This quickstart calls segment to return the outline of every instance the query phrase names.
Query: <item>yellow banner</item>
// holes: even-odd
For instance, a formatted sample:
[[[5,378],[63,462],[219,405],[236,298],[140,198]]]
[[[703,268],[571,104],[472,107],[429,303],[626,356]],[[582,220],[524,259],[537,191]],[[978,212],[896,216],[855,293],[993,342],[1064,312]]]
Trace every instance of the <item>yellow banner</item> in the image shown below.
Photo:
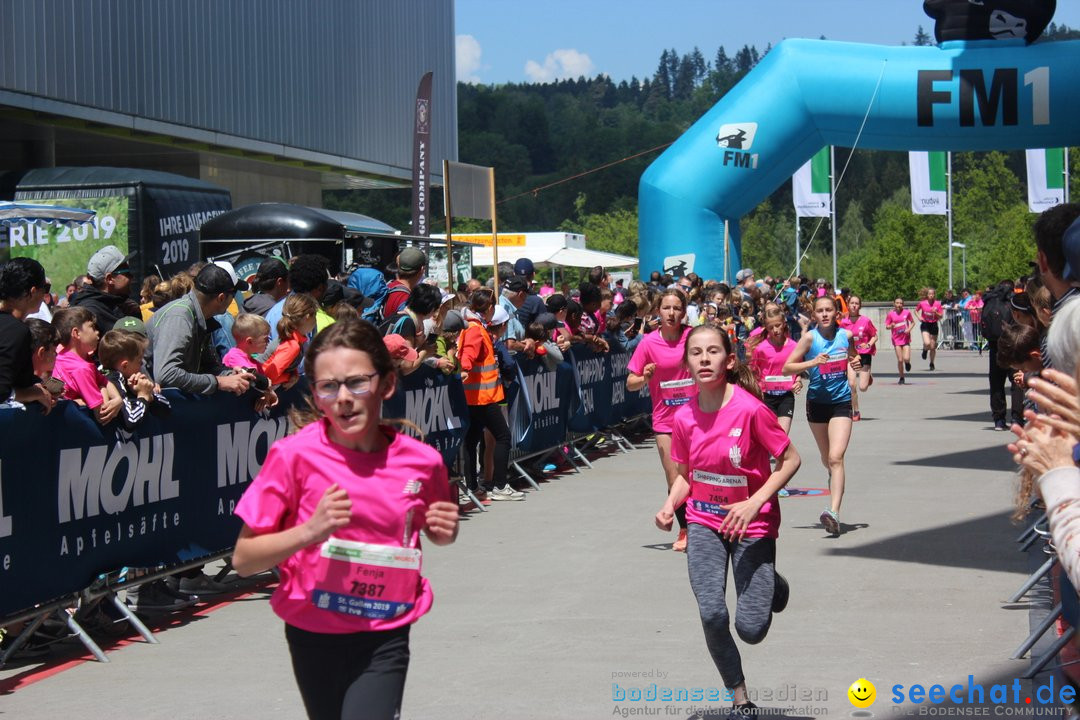
[[[472,243],[490,247],[493,243],[491,234],[454,234],[451,240],[461,242]],[[526,236],[523,234],[499,234],[498,239],[499,247],[524,247],[526,244]]]

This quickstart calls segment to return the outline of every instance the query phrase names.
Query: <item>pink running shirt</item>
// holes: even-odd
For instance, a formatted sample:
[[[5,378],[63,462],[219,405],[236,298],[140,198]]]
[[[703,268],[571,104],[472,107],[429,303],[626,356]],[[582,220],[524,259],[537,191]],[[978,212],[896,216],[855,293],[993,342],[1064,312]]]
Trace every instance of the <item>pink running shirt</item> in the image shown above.
[[[769,394],[783,394],[792,390],[795,383],[795,375],[784,375],[783,370],[784,365],[797,344],[789,336],[779,350],[769,339],[764,339],[755,347],[751,357],[750,365],[757,379],[762,392]]]
[[[653,406],[653,430],[658,433],[672,433],[672,421],[678,407],[687,403],[697,392],[696,386],[683,362],[683,357],[686,339],[691,329],[687,326],[682,332],[679,340],[674,343],[667,342],[658,330],[644,335],[635,350],[628,365],[628,371],[642,376],[645,365],[656,362],[656,369],[647,383]]]
[[[943,314],[943,306],[937,300],[932,304],[925,300],[921,300],[916,306],[919,312],[923,322],[933,323],[939,321]]]
[[[261,374],[264,374],[263,365],[238,347],[233,347],[227,351],[222,358],[222,362],[226,367],[235,368],[253,368]]]
[[[348,491],[353,504],[351,524],[335,532],[327,542],[306,547],[280,564],[281,581],[269,602],[275,613],[287,623],[310,632],[334,634],[386,630],[410,624],[429,611],[434,596],[427,580],[421,576],[420,533],[425,524],[426,511],[433,502],[449,500],[449,475],[438,451],[388,427],[382,428],[390,444],[379,453],[364,453],[343,447],[328,438],[325,418],[273,444],[262,467],[237,506],[236,513],[257,535],[289,529],[310,519],[327,488],[334,482]]]
[[[791,441],[767,406],[740,386],[734,386],[734,394],[725,406],[715,413],[705,413],[700,409],[696,397],[676,413],[672,438],[671,457],[673,462],[688,465],[691,492],[686,505],[686,521],[719,530],[727,511],[718,506],[741,501],[758,491],[771,475],[770,458],[782,455]],[[764,503],[757,517],[748,527],[745,537],[777,537],[780,523],[779,500],[774,496]]]
[[[840,327],[849,330],[852,334],[853,340],[857,353],[864,354],[876,355],[877,345],[869,345],[870,340],[877,336],[877,330],[873,323],[868,316],[860,314],[858,320],[853,322],[847,318],[840,319]]]
[[[890,311],[886,317],[886,326],[892,325],[891,331],[892,335],[892,345],[897,346],[910,345],[911,339],[910,332],[906,331],[908,324],[912,318],[911,312],[905,307],[899,314],[894,311]]]
[[[104,401],[100,390],[108,384],[105,376],[89,361],[82,358],[72,350],[66,348],[57,354],[53,374],[65,383],[64,398],[70,400],[82,400],[91,411],[100,406]]]

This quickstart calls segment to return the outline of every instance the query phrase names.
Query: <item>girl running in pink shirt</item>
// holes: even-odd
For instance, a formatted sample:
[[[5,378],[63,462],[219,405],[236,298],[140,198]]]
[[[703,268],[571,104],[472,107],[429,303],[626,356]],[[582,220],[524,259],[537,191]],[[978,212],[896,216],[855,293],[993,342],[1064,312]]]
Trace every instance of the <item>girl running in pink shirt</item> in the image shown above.
[[[932,286],[925,289],[926,295],[915,307],[915,314],[919,321],[923,344],[922,359],[926,360],[929,353],[929,370],[934,372],[939,330],[939,322],[944,313],[942,304],[935,298],[936,290]]]
[[[876,353],[877,343],[877,330],[873,323],[868,316],[861,316],[861,298],[853,294],[849,299],[849,316],[840,320],[840,327],[849,330],[852,334],[852,339],[860,359],[860,366],[852,383],[853,422],[861,420],[861,414],[859,407],[858,393],[867,391],[873,383],[871,368],[873,357]]]
[[[345,319],[323,330],[309,344],[304,363],[313,392],[311,414],[293,418],[301,430],[273,444],[261,469],[235,509],[244,522],[232,559],[236,571],[246,576],[278,566],[282,576],[270,605],[283,621],[296,678],[309,718],[398,718],[409,659],[409,628],[432,607],[432,589],[421,573],[420,533],[437,546],[454,542],[458,528],[458,507],[450,499],[447,470],[438,451],[379,422],[382,402],[394,393],[396,380],[393,363],[376,328],[358,319]]]
[[[687,403],[696,393],[696,387],[683,361],[686,336],[691,330],[683,324],[686,313],[686,296],[679,289],[668,289],[661,294],[658,314],[661,322],[659,330],[644,335],[634,352],[628,365],[627,389],[632,392],[640,390],[647,385],[653,405],[653,429],[669,492],[676,478],[676,468],[670,456],[672,420],[678,408]],[[677,517],[680,528],[679,536],[673,545],[675,551],[685,551],[687,541],[685,511],[680,507]]]
[[[887,314],[885,326],[892,334],[892,342],[897,361],[899,380],[898,384],[905,385],[905,371],[911,370],[910,355],[911,331],[914,326],[914,320],[910,311],[905,308],[903,298],[897,297],[894,301],[894,309]]]
[[[689,531],[687,552],[690,582],[697,600],[708,650],[734,702],[734,711],[744,713],[755,707],[748,699],[740,654],[730,631],[729,614],[725,599],[728,568],[730,562],[736,588],[735,629],[743,641],[754,645],[764,640],[774,615],[788,605],[789,585],[775,570],[775,555],[780,516],[777,492],[787,484],[800,465],[800,457],[774,415],[759,399],[752,371],[739,363],[728,334],[705,324],[690,332],[685,345],[685,360],[699,393],[677,410],[672,424],[671,457],[676,466],[676,477],[666,502],[654,518],[659,529],[670,531],[677,507],[685,505]],[[770,470],[770,457],[777,458],[775,470]]]
[[[795,396],[802,388],[800,376],[794,375],[785,375],[782,370],[787,359],[797,344],[790,338],[785,315],[779,307],[771,304],[765,311],[763,324],[765,339],[754,346],[751,356],[750,365],[762,394],[763,401],[776,416],[781,427],[785,433],[789,433],[794,414]]]

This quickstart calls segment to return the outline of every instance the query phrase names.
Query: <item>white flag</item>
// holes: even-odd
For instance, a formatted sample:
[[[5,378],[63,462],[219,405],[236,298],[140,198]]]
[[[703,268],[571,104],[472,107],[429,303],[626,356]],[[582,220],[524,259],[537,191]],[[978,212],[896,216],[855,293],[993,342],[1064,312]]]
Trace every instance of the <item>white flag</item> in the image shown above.
[[[1028,186],[1028,200],[1030,212],[1040,213],[1049,208],[1064,203],[1064,148],[1052,148],[1050,149],[1030,149],[1026,151]]]
[[[830,159],[831,153],[829,147],[824,147],[797,171],[793,178],[793,198],[797,217],[829,217],[831,212]]]
[[[939,151],[932,152],[916,151],[909,153],[909,159],[911,182],[912,212],[916,214],[946,215],[948,211],[946,164],[946,153]]]

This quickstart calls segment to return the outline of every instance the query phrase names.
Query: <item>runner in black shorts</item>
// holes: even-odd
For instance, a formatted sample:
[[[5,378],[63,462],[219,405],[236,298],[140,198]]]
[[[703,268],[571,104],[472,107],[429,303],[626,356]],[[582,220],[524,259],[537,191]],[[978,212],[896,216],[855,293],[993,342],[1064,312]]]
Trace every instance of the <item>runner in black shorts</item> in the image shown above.
[[[928,286],[925,290],[925,296],[916,306],[914,310],[916,316],[920,322],[920,329],[923,341],[922,359],[926,360],[929,354],[929,370],[934,371],[937,348],[937,340],[939,333],[939,321],[944,312],[942,304],[935,299],[936,289]]]
[[[802,388],[802,379],[797,375],[784,375],[783,366],[797,344],[790,338],[787,321],[783,308],[773,303],[768,303],[764,311],[763,334],[756,336],[757,344],[752,347],[750,365],[758,381],[764,403],[775,414],[782,429],[789,434],[794,414],[795,396]],[[788,497],[788,492],[785,487],[779,491],[780,497]]]
[[[840,321],[840,326],[850,331],[856,352],[859,356],[861,367],[850,379],[852,394],[853,421],[861,420],[858,392],[865,393],[873,383],[871,368],[873,356],[876,352],[877,330],[870,318],[861,314],[861,297],[852,294],[849,299],[849,316]]]

